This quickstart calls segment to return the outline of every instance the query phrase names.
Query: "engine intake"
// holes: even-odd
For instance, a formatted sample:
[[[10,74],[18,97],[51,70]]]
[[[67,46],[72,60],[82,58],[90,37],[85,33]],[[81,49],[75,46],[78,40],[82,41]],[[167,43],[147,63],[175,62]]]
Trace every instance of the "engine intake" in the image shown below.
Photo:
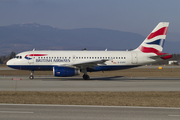
[[[53,67],[53,75],[57,77],[66,77],[78,75],[80,74],[80,69],[71,67]]]

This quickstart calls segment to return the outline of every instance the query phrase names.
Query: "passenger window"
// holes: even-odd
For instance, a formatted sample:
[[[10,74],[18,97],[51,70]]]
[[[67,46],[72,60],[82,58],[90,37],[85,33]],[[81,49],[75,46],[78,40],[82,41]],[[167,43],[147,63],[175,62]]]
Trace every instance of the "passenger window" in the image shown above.
[[[22,59],[22,56],[20,56],[20,59]]]
[[[126,57],[123,58],[126,59]]]

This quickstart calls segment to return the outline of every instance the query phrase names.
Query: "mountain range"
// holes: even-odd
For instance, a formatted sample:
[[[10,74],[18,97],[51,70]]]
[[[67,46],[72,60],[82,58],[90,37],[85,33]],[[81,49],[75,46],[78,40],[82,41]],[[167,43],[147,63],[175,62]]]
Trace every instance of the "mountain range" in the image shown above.
[[[104,49],[113,50],[128,50],[137,48],[145,38],[145,37],[141,35],[136,33],[120,31],[107,29],[95,28],[91,28],[69,29],[61,29],[54,27],[45,25],[41,25],[37,23],[23,23],[21,24],[17,24],[6,26],[0,26],[0,56],[9,54],[13,51],[17,53],[24,51],[36,49],[37,50],[81,50],[85,48],[88,50],[106,50]],[[165,47],[163,52],[172,53],[180,53],[180,42],[175,42],[167,41],[166,39],[165,46]],[[167,39],[177,40],[180,36],[179,34],[175,33],[168,33],[167,35]]]

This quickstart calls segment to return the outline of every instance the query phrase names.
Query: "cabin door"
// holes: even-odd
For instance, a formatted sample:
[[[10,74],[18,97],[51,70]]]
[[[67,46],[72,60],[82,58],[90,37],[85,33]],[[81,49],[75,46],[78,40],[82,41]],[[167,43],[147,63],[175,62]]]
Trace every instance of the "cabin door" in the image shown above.
[[[131,54],[132,56],[132,64],[138,64],[138,57],[136,52],[135,52]]]
[[[72,61],[74,64],[76,60],[76,56],[74,54],[72,57]]]
[[[28,63],[31,64],[35,63],[34,62],[34,52],[30,53],[26,56],[26,59],[28,59]]]

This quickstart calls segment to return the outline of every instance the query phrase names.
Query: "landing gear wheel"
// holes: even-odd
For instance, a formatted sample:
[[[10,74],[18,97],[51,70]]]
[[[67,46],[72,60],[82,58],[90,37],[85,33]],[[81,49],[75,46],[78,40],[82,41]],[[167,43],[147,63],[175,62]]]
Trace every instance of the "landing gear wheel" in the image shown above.
[[[31,75],[30,74],[29,79],[33,80],[31,79],[34,79],[34,77],[35,76]]]
[[[29,77],[30,80],[34,79],[33,73],[35,72],[32,70],[31,69],[31,73]]]
[[[89,75],[85,75],[84,73],[83,78],[85,80],[89,80],[90,79]]]

